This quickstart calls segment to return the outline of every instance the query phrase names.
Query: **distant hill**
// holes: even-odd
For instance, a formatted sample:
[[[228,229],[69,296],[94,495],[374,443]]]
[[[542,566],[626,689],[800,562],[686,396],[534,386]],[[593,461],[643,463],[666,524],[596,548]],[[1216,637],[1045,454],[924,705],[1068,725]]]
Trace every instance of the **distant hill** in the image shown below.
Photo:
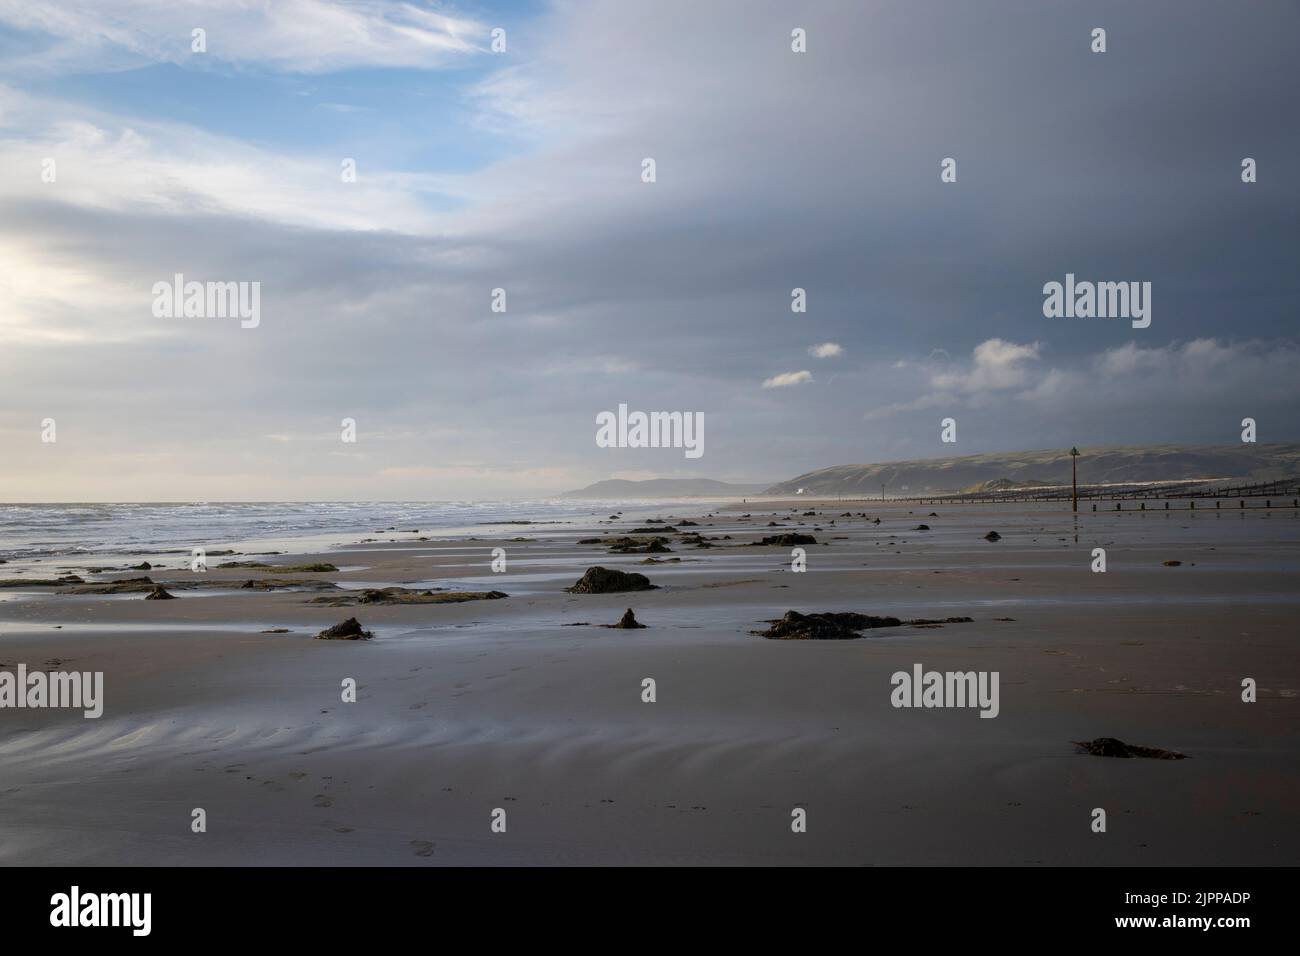
[[[560,497],[571,498],[605,498],[628,499],[689,497],[743,497],[757,495],[767,487],[767,483],[731,483],[708,479],[683,478],[679,479],[663,478],[661,479],[633,480],[611,479],[597,482],[582,489],[566,492]]]
[[[1004,488],[1036,484],[1068,484],[1072,476],[1069,448],[869,464],[839,465],[810,472],[764,490],[765,495],[794,495],[801,487],[805,495],[879,497],[883,483],[887,495],[958,491],[993,481]],[[1080,483],[1088,484],[1226,478],[1264,481],[1300,477],[1300,442],[1219,446],[1157,446],[1081,448],[1078,469]]]
[[[1027,489],[1059,487],[1059,483],[1053,482],[1030,480],[1015,480],[1008,478],[1000,478],[982,482],[960,490],[965,493],[983,493]]]

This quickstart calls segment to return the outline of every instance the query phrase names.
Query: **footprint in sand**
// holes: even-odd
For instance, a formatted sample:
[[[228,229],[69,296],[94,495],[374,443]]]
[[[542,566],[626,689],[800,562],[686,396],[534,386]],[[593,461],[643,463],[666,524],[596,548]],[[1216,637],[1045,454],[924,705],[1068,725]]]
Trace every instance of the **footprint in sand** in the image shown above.
[[[431,857],[434,853],[436,844],[432,842],[424,840],[412,840],[409,845],[413,848],[415,855],[423,857]]]
[[[324,821],[321,825],[330,829],[339,834],[344,834],[354,832],[354,828],[334,821]]]
[[[333,802],[331,798],[324,794],[317,794],[313,799],[313,805],[317,808],[327,808],[332,806]]]
[[[299,780],[304,778],[309,775],[305,772],[293,771],[295,772],[289,772],[288,775],[291,779]]]

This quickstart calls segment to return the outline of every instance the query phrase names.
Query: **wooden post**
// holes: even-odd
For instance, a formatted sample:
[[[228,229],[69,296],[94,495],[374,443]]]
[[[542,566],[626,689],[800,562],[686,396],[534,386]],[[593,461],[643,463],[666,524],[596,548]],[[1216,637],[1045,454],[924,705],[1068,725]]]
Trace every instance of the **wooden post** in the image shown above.
[[[1072,464],[1072,509],[1075,514],[1078,509],[1077,478],[1077,458],[1080,454],[1076,446],[1071,448]]]

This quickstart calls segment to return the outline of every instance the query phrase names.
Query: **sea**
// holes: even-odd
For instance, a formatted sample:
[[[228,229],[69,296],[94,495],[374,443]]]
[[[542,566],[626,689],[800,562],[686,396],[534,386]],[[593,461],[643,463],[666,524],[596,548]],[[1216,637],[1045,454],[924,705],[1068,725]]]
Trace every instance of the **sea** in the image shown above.
[[[539,522],[588,523],[593,516],[601,517],[621,511],[647,514],[672,505],[668,502],[555,499],[509,501],[353,502],[253,502],[0,504],[0,559],[14,564],[51,558],[150,555],[189,551],[197,546],[208,550],[266,548],[292,551],[384,534],[416,531],[431,538],[467,532],[486,534],[494,522]]]

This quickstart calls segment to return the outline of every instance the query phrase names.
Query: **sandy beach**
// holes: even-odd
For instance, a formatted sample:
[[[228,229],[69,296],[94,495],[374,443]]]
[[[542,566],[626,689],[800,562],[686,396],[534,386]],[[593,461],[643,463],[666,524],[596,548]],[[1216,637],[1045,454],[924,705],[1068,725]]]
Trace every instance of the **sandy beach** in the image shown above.
[[[173,602],[45,588],[0,590],[0,660],[3,666],[104,672],[104,716],[90,720],[73,710],[0,710],[0,862],[7,864],[851,864],[1291,864],[1300,850],[1300,741],[1296,735],[1300,663],[1294,647],[1300,521],[1293,510],[1079,514],[1076,526],[1066,504],[923,507],[893,502],[737,503],[711,511],[678,503],[653,513],[669,522],[689,518],[654,564],[577,540],[626,534],[646,517],[487,528],[434,540],[397,532],[308,554],[211,559],[207,573],[154,568],[152,580],[177,584]],[[506,592],[508,598],[447,604],[322,606],[319,591],[239,589],[268,573],[215,567],[220,560],[257,560],[286,566],[331,561],[340,572],[306,575],[350,589],[396,586]],[[926,669],[999,672],[1002,698],[996,720],[967,709],[895,709],[890,675],[920,662]],[[936,618],[971,616],[971,623],[866,630],[858,640],[772,641],[751,634],[790,609]],[[646,573],[655,591],[574,595],[563,590],[594,565]],[[1111,759],[1084,754],[1071,742],[1106,737],[1185,753],[1186,760]],[[790,548],[749,543],[783,531],[814,534],[805,573],[792,573]],[[353,615],[376,636],[368,641],[318,641],[314,634]],[[89,583],[140,576],[139,570],[94,574],[62,561]],[[630,606],[645,630],[607,629]],[[1107,549],[1107,573],[1090,572],[1092,548]],[[1258,681],[1258,702],[1242,703],[1242,678]],[[1107,809],[1107,833],[1090,830],[1094,807]],[[680,544],[683,533],[701,533],[715,548]],[[505,549],[507,571],[491,572],[492,549]],[[806,810],[807,832],[791,832],[793,809]],[[193,809],[206,811],[207,832],[191,832]],[[355,678],[357,702],[343,703],[340,686]],[[643,679],[655,680],[656,701],[642,702]],[[491,829],[495,809],[505,810],[505,833]]]

